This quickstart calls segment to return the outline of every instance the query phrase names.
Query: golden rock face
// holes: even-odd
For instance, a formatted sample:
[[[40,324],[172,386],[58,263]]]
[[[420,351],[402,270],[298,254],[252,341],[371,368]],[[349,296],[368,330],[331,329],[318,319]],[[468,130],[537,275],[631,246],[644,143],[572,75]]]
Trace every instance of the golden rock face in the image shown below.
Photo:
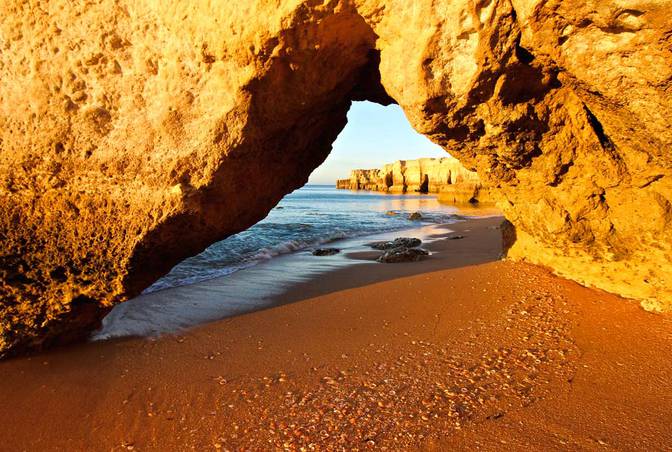
[[[423,0],[246,1],[60,0],[39,3],[5,0],[0,11],[0,353],[9,354],[87,335],[111,306],[132,297],[182,259],[260,220],[285,194],[305,183],[310,172],[326,158],[353,99],[400,104],[415,128],[452,152],[490,187],[517,233],[510,255],[554,268],[557,272],[587,284],[646,301],[648,308],[667,309],[672,305],[672,129],[672,1],[657,1]]]
[[[402,160],[387,164],[375,169],[357,169],[351,170],[349,179],[340,179],[336,181],[336,187],[341,189],[378,191],[388,193],[438,193],[440,200],[453,204],[486,203],[492,202],[487,189],[483,188],[477,173],[467,169],[456,159],[449,157],[443,158],[424,158],[413,160]]]

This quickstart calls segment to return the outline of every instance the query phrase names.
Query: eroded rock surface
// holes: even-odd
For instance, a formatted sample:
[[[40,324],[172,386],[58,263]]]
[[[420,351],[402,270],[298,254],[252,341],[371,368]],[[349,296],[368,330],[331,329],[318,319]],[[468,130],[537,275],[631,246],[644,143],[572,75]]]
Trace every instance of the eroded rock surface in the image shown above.
[[[652,1],[430,0],[363,0],[210,2],[125,0],[31,2],[7,0],[0,9],[0,355],[85,336],[111,306],[137,294],[183,258],[260,220],[285,194],[305,183],[310,172],[326,158],[353,99],[400,104],[414,128],[452,152],[469,170],[477,170],[516,229],[510,256],[540,263],[578,281],[645,301],[649,308],[669,308],[672,303],[672,129],[672,1]]]

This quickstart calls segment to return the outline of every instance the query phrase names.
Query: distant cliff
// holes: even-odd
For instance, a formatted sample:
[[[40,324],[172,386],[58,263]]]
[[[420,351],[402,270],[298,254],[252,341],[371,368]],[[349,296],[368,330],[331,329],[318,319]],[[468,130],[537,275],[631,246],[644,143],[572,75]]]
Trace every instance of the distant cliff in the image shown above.
[[[483,188],[477,173],[467,169],[457,160],[453,158],[424,158],[416,160],[403,160],[388,164],[376,169],[356,169],[351,171],[350,178],[337,180],[336,187],[340,189],[367,190],[394,193],[438,193],[442,199],[449,202],[461,203],[491,202],[491,198],[487,190]]]

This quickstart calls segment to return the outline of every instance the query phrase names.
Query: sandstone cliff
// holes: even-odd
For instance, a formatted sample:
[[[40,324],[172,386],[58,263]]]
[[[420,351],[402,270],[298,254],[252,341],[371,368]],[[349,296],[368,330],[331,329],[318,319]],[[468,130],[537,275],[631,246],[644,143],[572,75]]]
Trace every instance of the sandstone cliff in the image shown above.
[[[360,169],[352,170],[349,179],[338,180],[336,184],[337,188],[356,190],[367,190],[391,193],[438,193],[449,202],[462,203],[490,202],[489,191],[483,188],[477,173],[466,169],[459,161],[453,158],[447,157],[438,159],[434,158],[425,158],[414,160],[397,161],[377,169]]]
[[[216,1],[82,0],[35,2],[4,0],[0,13],[0,353],[10,353],[84,336],[110,307],[135,295],[181,259],[260,220],[287,193],[304,184],[310,172],[324,160],[343,125],[351,100],[399,103],[413,126],[480,174],[517,230],[510,256],[543,264],[579,281],[644,301],[649,308],[667,308],[672,303],[672,127],[672,3],[668,0],[647,1],[435,0]]]

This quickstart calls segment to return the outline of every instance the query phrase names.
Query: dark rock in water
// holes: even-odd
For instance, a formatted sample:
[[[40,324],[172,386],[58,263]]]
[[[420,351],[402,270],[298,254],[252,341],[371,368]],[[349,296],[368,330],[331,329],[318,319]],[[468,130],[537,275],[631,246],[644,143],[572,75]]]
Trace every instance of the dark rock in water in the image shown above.
[[[378,262],[385,263],[394,263],[415,262],[420,260],[429,254],[426,250],[415,248],[398,247],[385,251],[377,260]]]
[[[312,254],[315,256],[329,256],[334,255],[340,253],[340,249],[334,248],[321,248],[313,250]]]
[[[461,235],[455,235],[457,236],[453,236],[446,238],[449,240],[455,240],[464,239],[465,237]]]
[[[400,237],[402,238],[397,238],[392,241],[385,241],[368,243],[367,246],[379,250],[387,250],[400,247],[410,248],[414,248],[420,246],[422,242],[420,239],[414,238]]]
[[[397,216],[398,214],[399,213],[391,210],[390,210],[386,212],[386,215],[391,216]]]
[[[408,220],[418,220],[422,219],[422,214],[418,212],[414,212],[410,214],[408,218],[410,219]]]

